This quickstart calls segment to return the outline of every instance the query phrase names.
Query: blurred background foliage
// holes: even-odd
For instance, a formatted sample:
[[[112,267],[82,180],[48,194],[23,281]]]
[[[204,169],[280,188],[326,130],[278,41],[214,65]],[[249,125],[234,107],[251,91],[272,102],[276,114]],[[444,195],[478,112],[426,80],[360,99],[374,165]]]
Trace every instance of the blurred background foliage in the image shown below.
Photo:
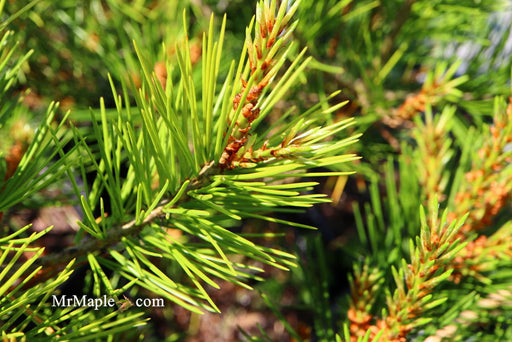
[[[510,97],[512,8],[509,1],[445,0],[302,0],[296,18],[300,20],[293,37],[297,44],[295,56],[306,46],[313,59],[287,101],[278,103],[267,120],[276,122],[289,106],[308,108],[335,90],[343,90],[336,100],[350,100],[349,104],[332,114],[332,122],[355,116],[358,124],[347,134],[364,133],[352,150],[364,158],[355,165],[357,175],[330,177],[314,190],[331,196],[333,203],[314,206],[298,216],[299,221],[318,227],[319,232],[285,231],[282,239],[264,241],[269,245],[296,251],[301,266],[289,273],[267,268],[266,280],[257,286],[264,296],[227,286],[215,293],[223,316],[208,313],[201,318],[178,307],[152,312],[152,336],[186,341],[251,339],[276,341],[299,340],[334,341],[336,333],[342,334],[349,307],[349,274],[366,263],[385,271],[383,288],[394,282],[389,267],[409,255],[409,241],[420,233],[418,208],[436,193],[443,207],[456,212],[456,194],[480,148],[489,137],[487,131],[501,105],[495,103],[495,96]],[[8,157],[11,145],[32,139],[29,130],[23,134],[19,127],[34,126],[51,101],[60,101],[60,115],[71,109],[70,119],[86,130],[90,128],[88,107],[99,108],[99,97],[104,97],[107,111],[114,107],[108,75],[119,85],[122,81],[137,86],[142,81],[133,42],[143,51],[157,76],[167,77],[164,61],[176,59],[174,45],[184,39],[183,13],[186,9],[192,59],[201,60],[202,31],[207,31],[210,16],[215,14],[217,27],[223,15],[228,15],[223,55],[237,59],[245,37],[245,28],[254,13],[255,1],[165,0],[66,0],[42,1],[8,25],[19,44],[14,52],[19,61],[28,60],[15,69],[18,82],[11,96],[21,98],[2,128],[2,153]],[[504,258],[498,260],[484,272],[486,283],[470,277],[459,286],[475,294],[466,298],[450,284],[441,290],[449,299],[447,304],[461,309],[474,308],[478,329],[459,319],[457,335],[446,335],[453,341],[479,335],[480,341],[512,338],[510,293],[503,293],[512,283],[510,271],[496,272],[497,267],[510,267],[510,259]],[[457,320],[454,311],[448,311],[423,330],[416,330],[410,339],[419,341],[442,335],[436,328]],[[490,236],[511,220],[510,196],[505,196],[505,203],[486,226],[486,235]],[[261,231],[282,232],[276,223],[264,227],[260,221],[247,220],[241,230],[245,232]],[[500,314],[491,312],[480,299],[500,292]],[[12,14],[24,6],[21,1],[7,0],[3,15]],[[510,179],[511,170],[509,161],[501,172],[500,181]],[[382,308],[385,296],[381,291],[374,296]],[[229,65],[221,65],[220,75],[227,74]],[[509,141],[504,152],[511,154]]]

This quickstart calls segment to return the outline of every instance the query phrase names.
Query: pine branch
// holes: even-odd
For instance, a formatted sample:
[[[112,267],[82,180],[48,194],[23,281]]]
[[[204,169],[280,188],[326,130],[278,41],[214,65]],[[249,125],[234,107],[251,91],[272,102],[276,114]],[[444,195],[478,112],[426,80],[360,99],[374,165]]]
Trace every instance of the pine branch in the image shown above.
[[[220,311],[205,290],[203,284],[219,287],[211,277],[227,280],[242,285],[258,269],[246,264],[232,261],[231,255],[239,255],[284,269],[294,266],[292,255],[258,245],[226,228],[246,218],[255,218],[305,228],[313,227],[267,216],[269,212],[287,206],[302,208],[329,201],[322,195],[300,193],[312,189],[312,182],[276,184],[272,181],[289,177],[290,172],[296,177],[347,175],[347,171],[308,172],[310,168],[321,167],[337,169],[340,164],[359,158],[352,154],[339,154],[358,139],[356,135],[338,141],[329,138],[355,124],[352,119],[321,126],[331,114],[345,104],[325,105],[336,93],[290,120],[269,128],[274,134],[257,134],[256,128],[273,107],[295,83],[307,65],[308,59],[301,60],[305,51],[280,75],[288,51],[284,45],[296,24],[291,22],[291,16],[297,7],[297,2],[289,10],[284,2],[277,10],[276,3],[261,2],[257,8],[255,38],[250,38],[250,29],[236,74],[233,63],[218,95],[215,90],[218,76],[225,19],[223,23],[219,42],[213,39],[213,18],[208,37],[204,36],[201,68],[203,80],[202,87],[196,87],[193,64],[188,38],[175,49],[180,77],[174,81],[169,60],[164,67],[155,68],[141,49],[135,44],[142,76],[140,87],[132,83],[136,107],[130,107],[127,87],[123,85],[123,99],[110,79],[117,113],[109,117],[102,99],[98,116],[91,109],[92,135],[98,146],[91,146],[81,130],[72,126],[71,130],[80,152],[98,174],[91,186],[85,184],[88,196],[83,196],[74,177],[74,167],[71,163],[66,170],[81,203],[85,218],[80,222],[81,243],[62,252],[41,257],[33,267],[44,266],[45,270],[32,284],[45,281],[72,259],[78,264],[88,262],[94,275],[112,292],[116,291],[104,275],[103,266],[126,278],[128,286],[137,285],[166,298],[198,314],[201,310]],[[160,262],[179,266],[189,280],[187,284],[172,280],[160,267]],[[105,211],[102,192],[111,198],[111,212]],[[183,237],[176,239],[167,234],[168,228],[180,231]],[[78,166],[84,175],[87,166],[83,161]],[[126,176],[120,174],[124,164],[128,164]],[[100,218],[95,217],[94,210],[102,212]],[[201,242],[187,242],[189,236]],[[139,121],[135,121],[133,111],[137,111]],[[268,140],[270,148],[266,149],[264,139]],[[147,256],[159,256],[158,262]],[[269,87],[274,79],[275,88]]]
[[[110,228],[105,237],[101,239],[90,239],[77,246],[71,247],[59,253],[51,254],[37,259],[33,267],[42,266],[46,268],[58,268],[63,265],[68,263],[72,260],[81,258],[90,253],[101,251],[110,246],[121,243],[123,237],[136,236],[146,227],[149,226],[157,220],[164,218],[169,215],[164,210],[178,207],[181,204],[191,199],[189,192],[201,188],[208,183],[211,175],[218,173],[219,169],[211,164],[207,164],[199,174],[199,175],[186,183],[185,190],[176,195],[172,200],[164,199],[144,219],[140,224],[136,219],[124,224]]]
[[[462,92],[456,88],[468,80],[466,75],[455,78],[453,77],[461,62],[452,64],[448,69],[445,63],[440,63],[433,71],[428,73],[420,91],[407,97],[405,101],[397,108],[392,109],[390,115],[385,115],[382,119],[383,123],[393,128],[407,126],[408,121],[412,119],[418,114],[425,111],[427,105],[434,107],[444,100],[449,100],[455,103],[461,98]]]
[[[445,200],[445,192],[448,181],[447,165],[453,154],[452,145],[452,141],[449,135],[455,110],[455,107],[445,107],[440,115],[435,116],[431,107],[428,104],[425,109],[425,124],[419,120],[415,120],[417,126],[413,129],[412,134],[418,145],[415,151],[416,157],[416,163],[419,183],[426,198],[424,203],[428,203],[437,197],[441,202]]]
[[[295,25],[289,25],[289,21],[297,8],[298,2],[294,3],[290,9],[286,9],[287,4],[282,2],[275,18],[275,3],[270,4],[263,2],[256,13],[255,36],[253,41],[248,30],[246,42],[250,74],[249,84],[242,78],[242,88],[233,100],[233,113],[230,119],[234,121],[234,127],[231,122],[228,126],[233,126],[228,142],[218,163],[223,169],[236,167],[233,163],[239,165],[245,161],[240,161],[239,151],[245,147],[251,129],[251,125],[258,117],[260,113],[260,97],[263,90],[275,76],[281,65],[276,62],[283,59],[285,55],[282,47],[292,32]]]
[[[371,313],[373,304],[375,303],[379,290],[381,287],[384,280],[383,277],[383,272],[378,269],[371,269],[366,263],[361,270],[358,266],[354,267],[354,276],[349,276],[349,280],[351,291],[350,306],[346,316],[350,322],[350,331],[353,337],[353,341],[364,335],[371,328],[374,317]]]
[[[489,225],[501,209],[509,202],[512,189],[512,176],[508,169],[509,164],[512,159],[512,152],[506,146],[512,142],[512,101],[506,107],[498,97],[495,101],[495,112],[493,125],[484,136],[484,145],[478,151],[478,158],[473,159],[471,170],[467,172],[455,195],[454,201],[456,205],[448,218],[457,217],[462,212],[469,212],[470,214],[466,223],[460,231],[461,237],[466,236]]]
[[[459,252],[457,256],[454,260],[452,266],[454,270],[451,279],[454,283],[459,284],[466,278],[473,278],[485,284],[491,284],[492,282],[487,275],[494,270],[500,268],[500,264],[505,263],[512,258],[512,243],[511,230],[512,226],[510,221],[505,224],[493,234],[491,236],[481,235],[474,240],[469,241],[465,248]]]
[[[427,323],[431,320],[425,316],[426,312],[444,302],[447,298],[435,298],[432,294],[434,288],[449,277],[451,272],[449,266],[454,257],[464,246],[457,238],[458,231],[463,223],[465,218],[458,221],[453,221],[448,225],[445,211],[442,217],[438,219],[437,202],[431,202],[429,206],[431,218],[427,221],[423,207],[421,209],[421,233],[414,245],[411,240],[410,255],[411,263],[407,264],[403,259],[399,269],[392,268],[394,279],[397,287],[392,296],[388,294],[386,300],[387,310],[382,318],[377,318],[373,325],[359,324],[355,321],[352,322],[352,340],[356,341],[360,337],[366,335],[368,330],[371,341],[378,335],[383,337],[387,341],[405,341],[407,334],[418,327]],[[363,294],[372,295],[369,291]],[[360,326],[367,330],[359,330]]]

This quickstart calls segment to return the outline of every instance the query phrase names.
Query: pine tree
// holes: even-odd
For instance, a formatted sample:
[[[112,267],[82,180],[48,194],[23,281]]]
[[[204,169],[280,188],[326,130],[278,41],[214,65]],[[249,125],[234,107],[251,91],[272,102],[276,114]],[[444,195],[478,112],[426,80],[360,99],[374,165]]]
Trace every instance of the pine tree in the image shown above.
[[[27,4],[0,0],[0,83],[0,323],[3,341],[155,339],[153,312],[136,307],[135,299],[162,300],[169,311],[184,310],[196,314],[221,311],[211,289],[222,291],[230,283],[254,292],[262,290],[262,300],[293,340],[346,341],[512,341],[510,324],[512,291],[511,262],[512,113],[509,3],[505,1],[439,0],[343,0],[259,1],[255,7],[244,2],[184,1],[156,1],[90,0],[81,2],[34,0]],[[59,230],[61,219],[21,221],[20,211],[36,212],[59,207],[71,217],[66,224],[76,230],[63,249],[52,247],[50,238],[67,239]],[[292,309],[307,313],[300,324],[289,322],[278,296],[288,286],[297,293]],[[276,337],[261,327],[259,335],[242,329],[239,336],[252,341],[273,341]],[[269,269],[289,271],[285,283],[264,279]],[[296,244],[270,245],[285,233],[294,237]],[[66,304],[73,294],[84,300],[75,306]],[[244,229],[257,221],[258,229]],[[168,340],[178,340],[184,336],[167,336]]]

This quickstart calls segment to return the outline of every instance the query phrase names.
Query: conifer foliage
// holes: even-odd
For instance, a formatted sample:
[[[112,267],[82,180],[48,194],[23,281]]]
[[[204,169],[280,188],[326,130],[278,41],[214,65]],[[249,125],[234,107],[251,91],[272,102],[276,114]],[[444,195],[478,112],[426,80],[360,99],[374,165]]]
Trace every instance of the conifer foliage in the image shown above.
[[[256,292],[289,337],[296,341],[512,341],[512,212],[512,110],[510,40],[510,4],[506,1],[438,0],[324,0],[233,2],[168,0],[0,1],[0,328],[2,341],[104,341],[157,339],[155,310],[136,307],[134,299],[163,300],[166,314],[221,314],[221,304],[212,293],[230,285]],[[235,336],[252,341],[275,341],[275,335],[259,326],[259,334],[242,330]],[[293,288],[293,304],[281,308],[279,295]],[[285,280],[265,279],[267,272],[278,269],[287,275]],[[78,305],[66,305],[71,297],[82,298]],[[62,216],[42,215],[57,209]],[[287,243],[275,243],[286,232]],[[283,313],[295,310],[295,317],[295,321]],[[177,332],[167,340],[183,340]]]
[[[298,5],[262,1],[257,6],[255,19],[250,23],[240,59],[231,62],[228,72],[220,76],[220,65],[230,64],[222,55],[226,18],[221,25],[220,32],[214,32],[214,17],[203,37],[199,79],[196,78],[187,31],[188,19],[184,11],[184,38],[175,45],[175,60],[166,60],[158,75],[148,56],[134,43],[139,63],[140,83],[125,79],[118,84],[110,78],[116,111],[108,113],[103,98],[99,110],[90,109],[91,130],[83,130],[65,119],[55,124],[56,105],[50,106],[44,120],[32,139],[24,140],[28,145],[17,166],[10,153],[6,158],[0,209],[4,212],[67,174],[84,216],[78,223],[79,229],[74,244],[61,252],[44,254],[43,248],[34,246],[36,241],[51,230],[51,226],[39,233],[29,233],[30,227],[19,228],[2,237],[1,308],[2,332],[6,339],[51,340],[103,339],[145,323],[140,313],[118,310],[107,313],[86,307],[52,307],[51,297],[80,264],[87,263],[91,271],[92,294],[97,298],[106,295],[120,301],[122,294],[140,288],[194,312],[220,311],[204,289],[205,284],[218,288],[215,279],[227,280],[243,286],[261,270],[250,265],[251,260],[286,269],[294,264],[294,255],[255,244],[250,238],[231,231],[245,218],[255,218],[291,226],[310,228],[306,225],[275,218],[269,213],[285,207],[303,208],[327,201],[324,195],[306,193],[317,183],[299,180],[306,177],[348,174],[344,171],[310,171],[356,160],[356,155],[341,153],[358,138],[354,135],[342,140],[330,138],[353,124],[351,119],[329,124],[329,115],[345,104],[322,101],[304,112],[292,107],[285,114],[290,119],[264,128],[264,119],[293,86],[310,61],[303,51],[291,64],[285,63],[294,46],[290,38],[296,25],[293,17]],[[16,76],[15,72],[3,63],[6,75]],[[180,281],[176,274],[185,273],[184,281]],[[4,101],[8,101],[10,95],[5,88]],[[91,181],[86,175],[92,172],[96,175]],[[3,54],[8,63],[9,52]],[[107,208],[104,195],[110,200]]]

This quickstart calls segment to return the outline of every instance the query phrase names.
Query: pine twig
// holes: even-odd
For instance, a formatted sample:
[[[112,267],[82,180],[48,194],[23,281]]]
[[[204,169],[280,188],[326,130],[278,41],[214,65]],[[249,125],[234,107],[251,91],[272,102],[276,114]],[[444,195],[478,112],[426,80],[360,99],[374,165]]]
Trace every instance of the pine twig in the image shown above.
[[[42,265],[46,270],[58,269],[68,263],[72,260],[81,258],[90,253],[94,253],[121,242],[122,237],[131,236],[136,236],[146,227],[158,220],[166,217],[165,209],[169,209],[169,198],[161,201],[158,205],[140,224],[133,220],[124,224],[112,227],[103,239],[90,239],[75,247],[71,247],[59,253],[48,255],[38,259],[31,267],[34,269]],[[182,196],[171,207],[175,207],[189,200],[188,192],[194,190],[202,188],[208,181],[210,176],[219,172],[219,168],[211,162],[205,165],[197,177],[193,178],[187,186]]]
[[[445,176],[446,166],[451,157],[451,140],[449,134],[449,128],[455,111],[453,107],[446,107],[441,114],[434,117],[431,107],[428,105],[425,111],[425,123],[418,120],[411,134],[415,139],[417,144],[416,155],[416,160],[419,183],[425,196],[425,203],[428,203],[437,197],[441,202],[446,198],[445,189],[447,181]]]
[[[363,336],[369,331],[371,341],[378,335],[386,341],[393,342],[406,342],[406,336],[414,329],[426,323],[428,319],[424,316],[426,311],[442,303],[445,299],[432,299],[431,293],[437,285],[448,278],[451,272],[449,266],[453,258],[466,245],[458,240],[457,233],[465,218],[458,221],[453,221],[448,225],[445,212],[442,217],[438,218],[438,208],[436,200],[428,204],[431,216],[428,223],[423,208],[421,210],[421,219],[422,225],[420,237],[418,237],[414,246],[411,240],[411,264],[406,264],[405,259],[398,270],[393,267],[393,275],[397,287],[392,296],[388,294],[387,299],[387,313],[381,318],[371,317],[374,323],[370,325],[364,324],[365,330],[360,332],[357,325],[353,326],[352,336]],[[364,294],[372,295],[368,291]]]
[[[298,1],[286,12],[286,2],[282,2],[276,17],[275,8],[270,8],[271,4],[264,2],[261,10],[257,11],[254,42],[248,31],[246,41],[249,62],[250,76],[254,85],[247,90],[248,83],[242,78],[242,88],[233,100],[233,109],[236,114],[241,106],[240,113],[237,117],[233,128],[229,135],[228,142],[219,160],[219,164],[222,169],[232,169],[240,165],[240,160],[244,152],[243,148],[247,142],[252,122],[258,118],[260,111],[258,104],[263,90],[277,72],[276,63],[282,56],[283,39],[282,34],[285,30],[293,30],[288,24],[297,7]]]
[[[466,173],[463,183],[456,194],[454,211],[449,214],[449,219],[457,217],[462,213],[469,212],[470,214],[467,221],[460,231],[461,237],[488,226],[501,209],[510,201],[512,188],[512,174],[504,171],[512,160],[512,150],[508,147],[512,142],[512,98],[510,98],[507,108],[497,108],[493,124],[484,138],[485,144],[478,152],[478,158],[474,158],[471,170]]]
[[[373,334],[377,333],[376,329],[371,325],[374,318],[370,313],[372,307],[376,299],[376,295],[384,280],[383,273],[377,269],[370,269],[366,263],[361,270],[358,266],[354,267],[354,275],[349,277],[351,291],[350,304],[347,314],[350,322],[350,331],[352,335],[352,341],[355,342],[359,337],[364,336],[369,329],[373,329]]]
[[[451,278],[455,283],[459,283],[465,277],[471,277],[475,278],[483,283],[490,283],[490,280],[484,276],[484,272],[488,272],[494,270],[501,261],[512,259],[512,225],[510,221],[489,237],[484,235],[479,236],[476,240],[469,241],[465,248],[461,250],[453,261],[453,266],[454,271]]]
[[[408,122],[418,114],[425,111],[428,105],[434,107],[446,98],[459,99],[463,92],[455,88],[467,80],[467,76],[463,76],[452,79],[455,72],[460,64],[456,63],[448,68],[443,64],[438,65],[434,71],[429,73],[419,92],[409,95],[399,107],[391,110],[390,114],[383,116],[382,121],[387,125],[393,128],[406,127]]]

